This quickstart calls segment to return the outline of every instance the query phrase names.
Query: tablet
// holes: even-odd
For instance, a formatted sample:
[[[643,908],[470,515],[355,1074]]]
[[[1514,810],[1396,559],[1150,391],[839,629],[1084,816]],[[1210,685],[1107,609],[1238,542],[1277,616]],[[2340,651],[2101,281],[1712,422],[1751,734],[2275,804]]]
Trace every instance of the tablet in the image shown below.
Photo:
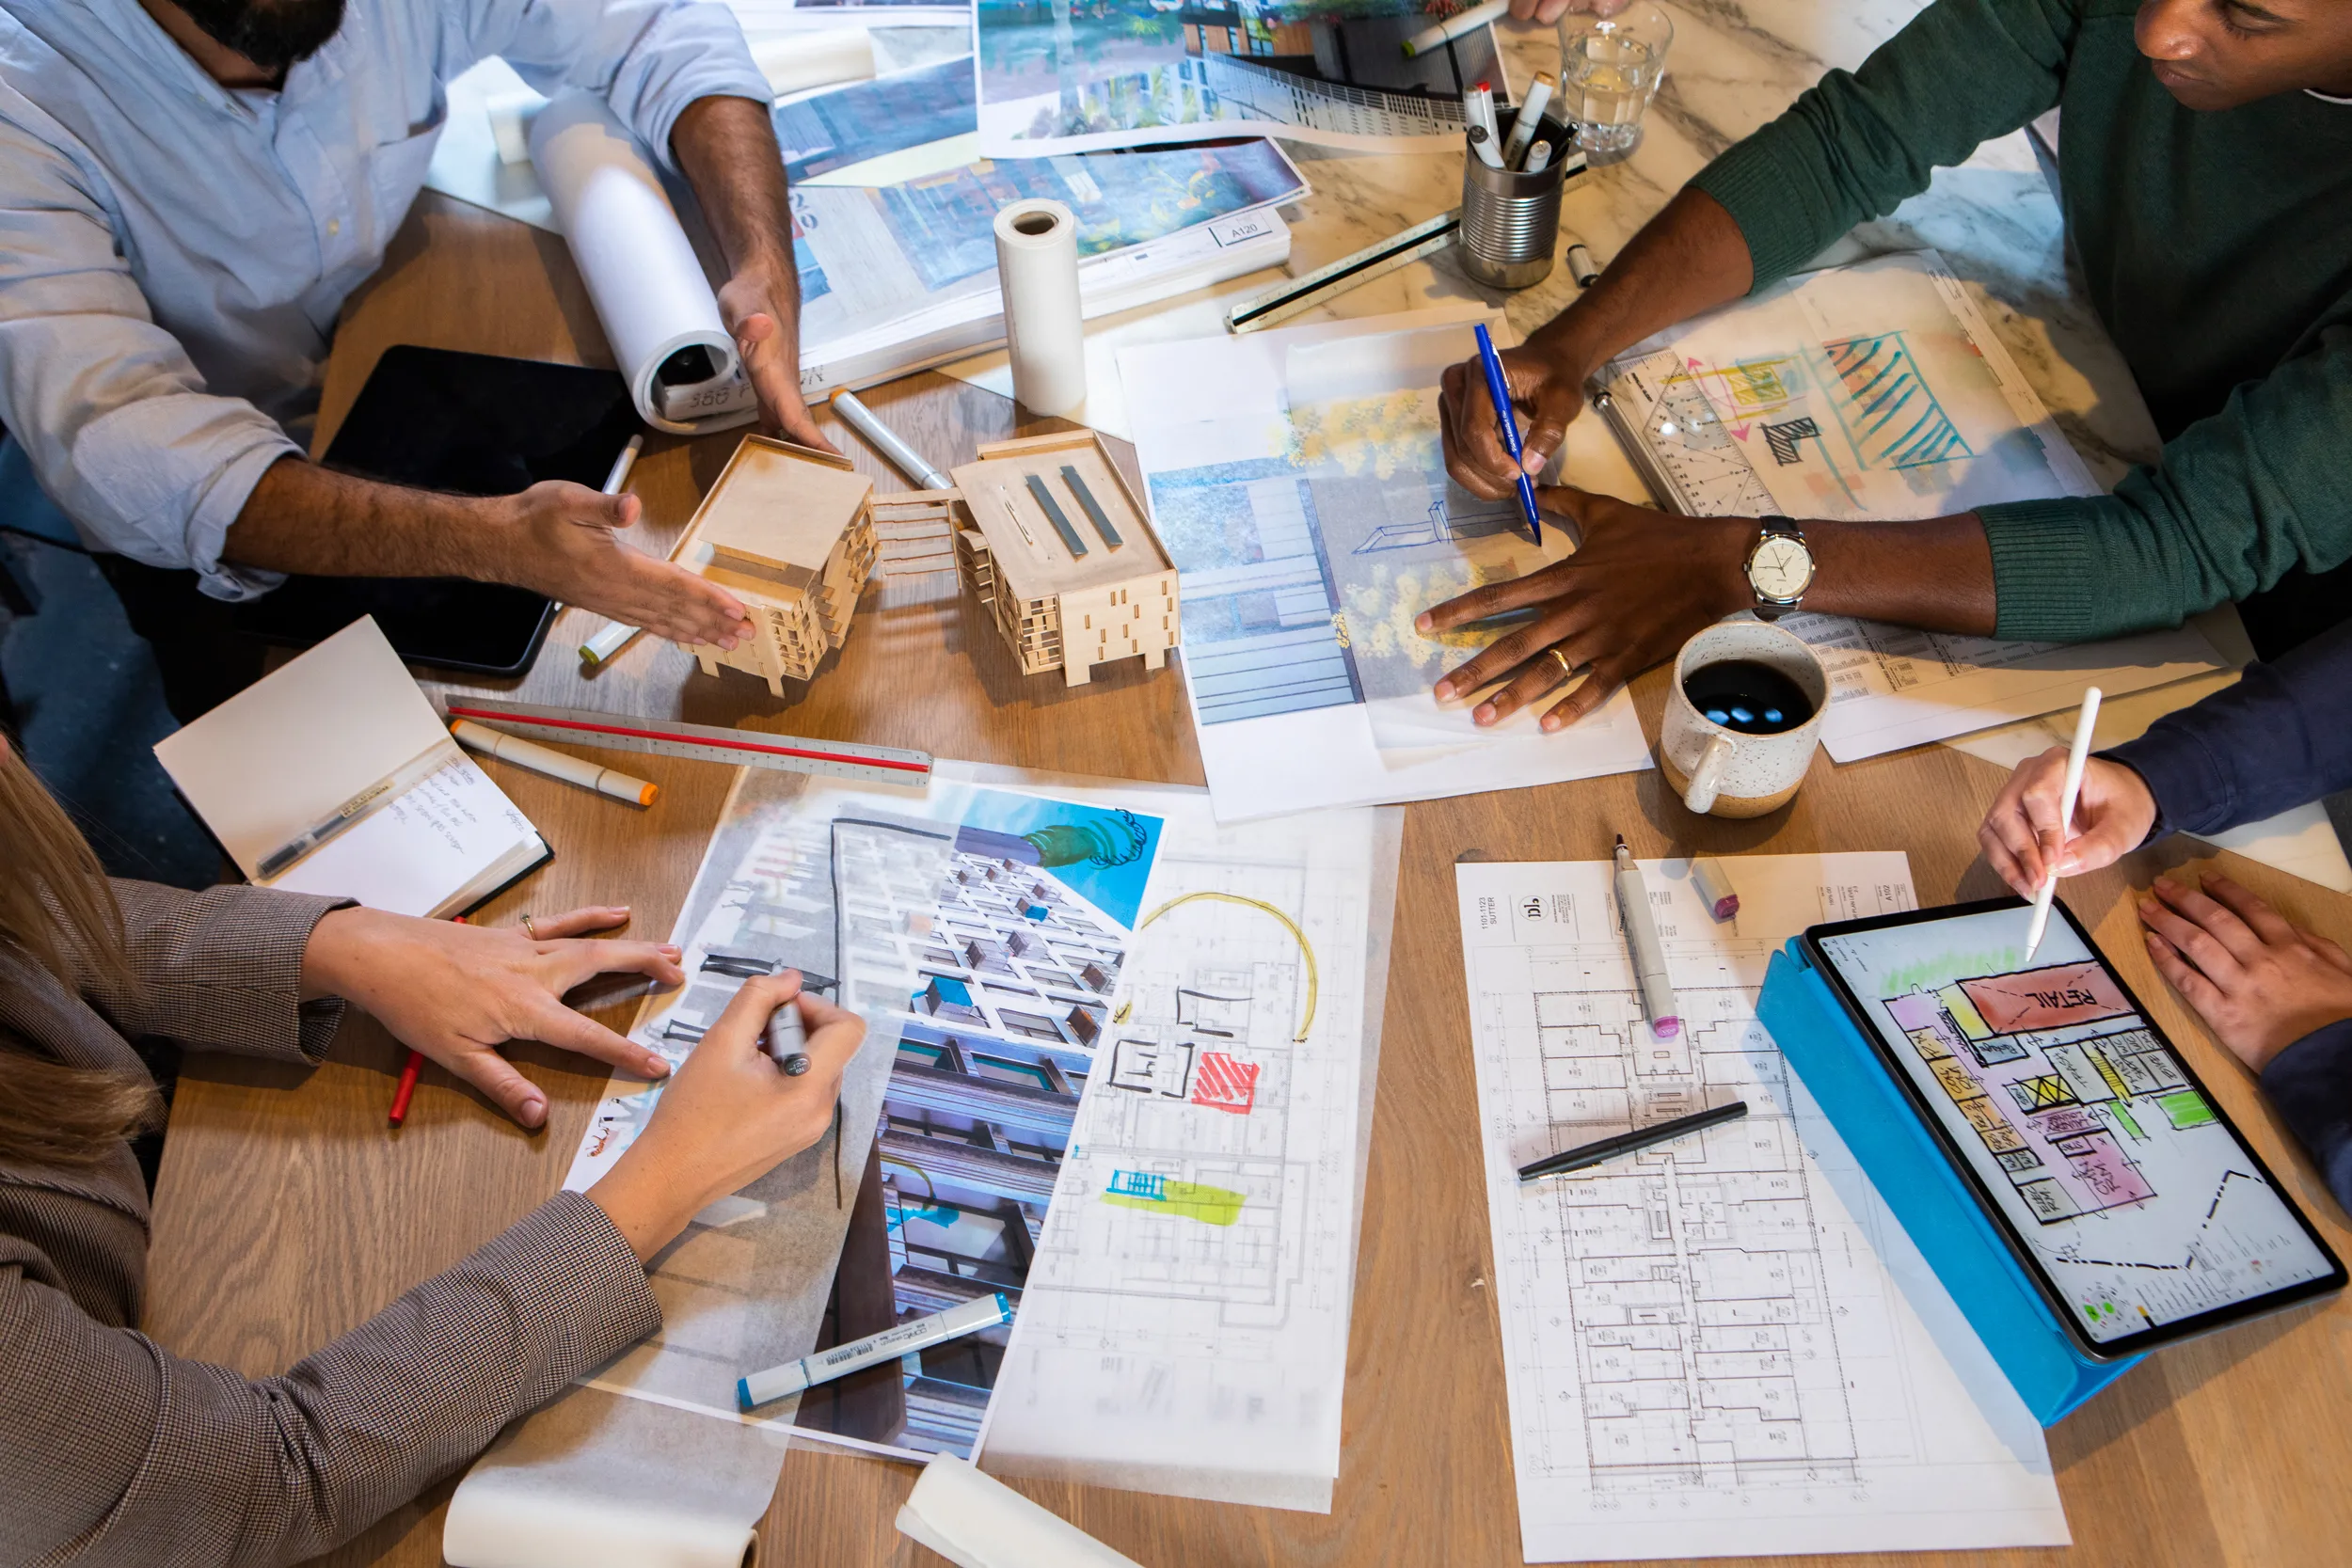
[[[563,479],[598,489],[631,436],[643,429],[623,377],[611,371],[408,345],[386,349],[320,461],[332,469],[411,487],[473,496],[513,495],[543,480]],[[535,657],[556,610],[548,597],[524,588],[453,578],[370,578],[294,576],[274,592],[238,608],[239,628],[275,642],[309,647],[371,613],[404,661],[499,676],[519,675]]]
[[[1944,1148],[2080,1349],[2090,1357],[2112,1360],[2343,1288],[2344,1268],[2061,904],[2031,961],[2023,956],[2030,906],[2006,898],[1811,927],[1803,938],[1805,950]]]

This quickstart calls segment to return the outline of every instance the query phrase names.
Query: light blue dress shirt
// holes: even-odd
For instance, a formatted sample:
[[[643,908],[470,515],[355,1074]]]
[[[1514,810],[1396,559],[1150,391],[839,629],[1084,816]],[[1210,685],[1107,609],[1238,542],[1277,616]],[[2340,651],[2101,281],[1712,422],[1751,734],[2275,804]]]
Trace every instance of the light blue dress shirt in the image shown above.
[[[214,82],[134,0],[0,0],[0,419],[88,545],[157,566],[196,568],[206,592],[230,600],[258,595],[282,578],[219,560],[226,535],[263,472],[308,435],[336,321],[348,293],[374,273],[421,184],[446,112],[444,83],[485,56],[501,55],[538,90],[592,89],[665,161],[675,119],[693,99],[719,94],[766,101],[770,92],[725,6],[687,0],[350,0],[342,28],[318,55],[291,68],[281,91],[230,90]]]

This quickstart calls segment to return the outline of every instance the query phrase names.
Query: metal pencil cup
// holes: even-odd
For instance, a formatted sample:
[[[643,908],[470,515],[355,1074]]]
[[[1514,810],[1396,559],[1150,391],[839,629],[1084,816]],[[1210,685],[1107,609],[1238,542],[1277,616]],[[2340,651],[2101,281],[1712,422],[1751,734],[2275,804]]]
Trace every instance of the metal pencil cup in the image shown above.
[[[1505,290],[1522,289],[1542,280],[1552,269],[1558,243],[1560,207],[1567,155],[1573,150],[1572,134],[1563,122],[1548,117],[1542,120],[1538,139],[1549,140],[1556,152],[1551,163],[1536,173],[1494,168],[1471,152],[1465,153],[1460,246],[1464,270],[1477,282]]]

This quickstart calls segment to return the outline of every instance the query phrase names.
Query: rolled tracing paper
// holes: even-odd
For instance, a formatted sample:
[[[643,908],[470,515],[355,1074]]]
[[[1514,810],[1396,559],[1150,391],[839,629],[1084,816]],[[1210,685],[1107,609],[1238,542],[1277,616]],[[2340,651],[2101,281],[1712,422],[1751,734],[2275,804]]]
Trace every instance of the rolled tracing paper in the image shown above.
[[[700,434],[750,422],[757,416],[756,399],[722,320],[712,288],[659,178],[630,133],[592,95],[579,91],[557,98],[538,113],[529,129],[530,154],[642,418],[654,428],[675,434]]]
[[[1077,268],[1076,224],[1071,210],[1057,200],[1038,198],[1014,202],[999,210],[993,225],[1003,301],[1007,345],[1015,398],[1033,413],[1061,416],[1074,414],[1085,402],[1087,388],[1082,311]]]

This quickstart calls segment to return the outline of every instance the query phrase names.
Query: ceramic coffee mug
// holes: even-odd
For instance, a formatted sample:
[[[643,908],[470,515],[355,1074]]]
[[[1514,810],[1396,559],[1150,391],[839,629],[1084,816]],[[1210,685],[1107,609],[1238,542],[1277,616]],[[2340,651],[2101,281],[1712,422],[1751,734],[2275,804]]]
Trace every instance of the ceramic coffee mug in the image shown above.
[[[1784,629],[1744,617],[1712,626],[1688,641],[1677,655],[1661,728],[1660,758],[1666,780],[1692,812],[1729,818],[1757,817],[1779,808],[1794,796],[1807,773],[1825,720],[1830,683],[1824,667],[1804,641]],[[1739,659],[1769,666],[1792,681],[1812,705],[1812,715],[1797,727],[1774,734],[1745,733],[1714,721],[1699,712],[1687,694],[1686,683],[1692,672]]]

